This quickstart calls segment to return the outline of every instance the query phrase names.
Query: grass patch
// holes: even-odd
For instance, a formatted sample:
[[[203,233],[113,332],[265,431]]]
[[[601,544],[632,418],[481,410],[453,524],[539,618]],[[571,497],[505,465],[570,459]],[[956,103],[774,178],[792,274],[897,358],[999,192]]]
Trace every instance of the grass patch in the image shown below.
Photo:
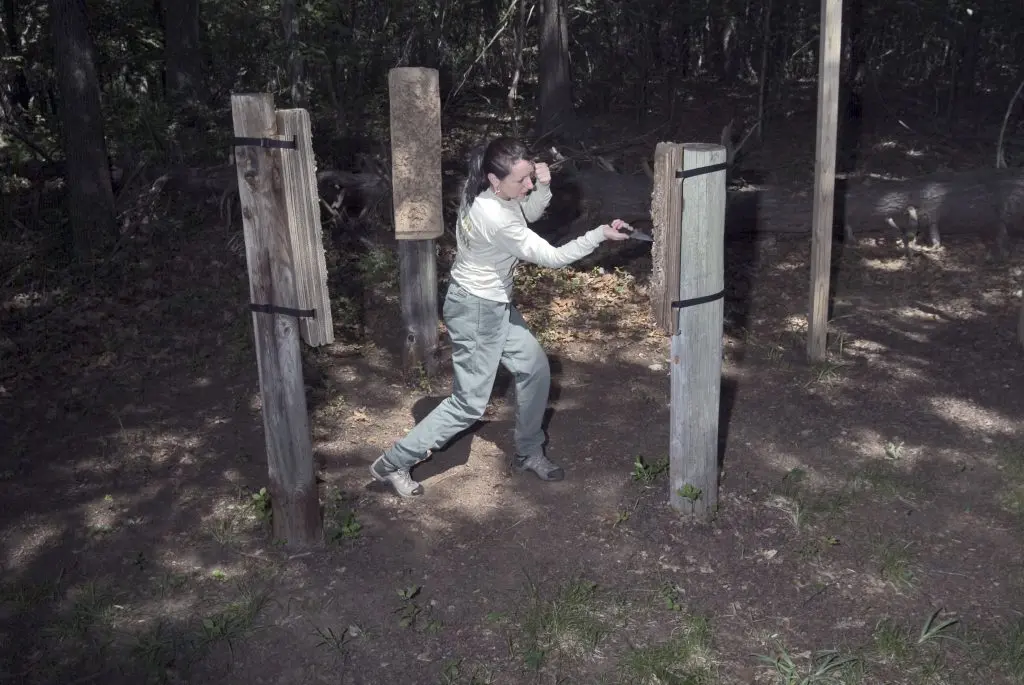
[[[852,486],[853,492],[871,491],[883,496],[892,497],[905,496],[909,494],[895,460],[873,461],[867,464],[854,475]]]
[[[877,544],[874,551],[874,556],[879,574],[883,581],[887,582],[899,589],[905,589],[913,587],[918,582],[911,563],[910,543],[902,544],[891,541]]]
[[[243,589],[239,598],[230,602],[218,610],[201,618],[198,634],[200,645],[205,648],[221,643],[227,644],[230,650],[233,643],[244,637],[254,629],[257,619],[269,601],[269,596],[265,591]]]
[[[981,652],[992,667],[996,669],[1015,683],[1024,683],[1024,617],[1005,626],[994,634],[987,636],[983,639]]]
[[[272,514],[272,504],[270,496],[265,488],[255,492],[249,492],[239,487],[234,498],[229,498],[218,503],[210,517],[203,522],[202,527],[205,533],[214,540],[225,547],[237,547],[242,545],[248,537],[255,535],[268,527]]]
[[[535,586],[531,586],[529,603],[519,617],[517,638],[510,640],[511,651],[517,655],[528,669],[537,671],[548,662],[573,661],[593,653],[599,643],[610,631],[610,626],[597,595],[597,584],[584,579],[574,579],[558,589],[552,598],[546,600]]]
[[[1005,483],[1003,488],[998,495],[998,502],[1003,509],[1019,517],[1024,518],[1024,449],[1018,448],[1007,453],[1000,460]]]
[[[960,683],[947,661],[946,643],[957,640],[952,634],[953,628],[959,621],[953,618],[940,618],[941,609],[926,616],[919,630],[913,630],[887,618],[877,623],[868,644],[859,649],[843,651],[833,649],[814,652],[808,651],[796,653],[777,641],[771,654],[757,656],[771,685],[858,685],[862,683]]]
[[[712,633],[709,621],[702,617],[685,617],[683,625],[665,642],[639,647],[631,647],[620,661],[617,669],[620,682],[635,685],[660,685],[669,683],[677,685],[710,685],[716,682],[711,666],[711,641]]]
[[[859,660],[851,655],[844,655],[837,651],[830,650],[813,653],[792,654],[780,643],[771,655],[759,655],[758,660],[765,665],[770,682],[774,685],[852,685],[862,679],[863,675]]]
[[[837,491],[814,492],[805,487],[807,472],[800,468],[795,468],[786,473],[778,487],[773,488],[768,504],[785,513],[788,520],[799,533],[819,522],[827,522],[839,515],[847,508],[852,500],[851,494],[848,488]],[[824,537],[834,539],[829,536]]]
[[[443,663],[438,685],[490,685],[493,676],[486,670],[478,666],[471,667],[465,663],[465,659],[451,659]]]
[[[665,458],[649,464],[644,459],[642,455],[638,455],[635,457],[633,469],[631,476],[632,480],[647,485],[651,485],[662,475],[668,472],[669,468],[669,459]]]
[[[325,537],[329,542],[338,543],[358,539],[362,533],[362,525],[358,520],[355,511],[350,505],[345,493],[341,490],[330,486],[325,493],[325,499],[323,504]]]

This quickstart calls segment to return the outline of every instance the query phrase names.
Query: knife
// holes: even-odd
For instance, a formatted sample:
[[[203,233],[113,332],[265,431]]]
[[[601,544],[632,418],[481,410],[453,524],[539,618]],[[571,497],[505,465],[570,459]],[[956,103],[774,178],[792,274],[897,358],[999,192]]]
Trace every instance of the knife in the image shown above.
[[[635,229],[630,225],[624,223],[620,228],[621,231],[628,233],[630,238],[637,240],[649,242],[653,242],[653,238],[649,235],[641,231]]]

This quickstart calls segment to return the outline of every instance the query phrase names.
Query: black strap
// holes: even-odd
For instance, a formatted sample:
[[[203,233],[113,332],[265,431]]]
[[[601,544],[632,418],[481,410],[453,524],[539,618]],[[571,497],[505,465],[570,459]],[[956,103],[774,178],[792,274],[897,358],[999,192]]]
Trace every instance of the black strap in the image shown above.
[[[676,173],[676,179],[684,179],[711,173],[727,169],[728,167],[728,163],[719,163],[721,164],[712,165],[686,170],[678,170]]]
[[[233,138],[233,146],[272,148],[297,149],[297,136],[293,136],[291,140],[279,140],[267,138],[237,137]]]
[[[710,302],[724,298],[725,290],[725,289],[715,294],[678,301],[673,301],[671,305],[673,309],[680,309]]]
[[[316,313],[314,309],[304,310],[270,305],[250,304],[251,311],[259,313],[280,314],[292,316],[299,318],[316,318]]]

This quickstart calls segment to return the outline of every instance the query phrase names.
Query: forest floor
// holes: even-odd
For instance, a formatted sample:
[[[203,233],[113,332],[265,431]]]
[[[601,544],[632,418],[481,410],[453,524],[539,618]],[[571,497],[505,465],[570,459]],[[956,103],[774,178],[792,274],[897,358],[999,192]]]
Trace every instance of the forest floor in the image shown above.
[[[1019,245],[1008,263],[991,259],[986,242],[961,239],[904,258],[893,236],[867,236],[838,250],[828,362],[806,363],[809,237],[784,234],[728,243],[722,403],[726,441],[718,513],[706,523],[682,517],[668,506],[668,343],[648,316],[649,250],[605,244],[589,259],[560,271],[521,266],[517,292],[520,308],[549,353],[553,374],[548,453],[567,470],[559,484],[508,473],[513,411],[507,377],[498,386],[485,421],[413,471],[427,494],[410,502],[370,482],[368,464],[448,393],[449,374],[408,382],[391,329],[400,316],[391,246],[363,255],[357,271],[329,245],[332,285],[363,274],[382,298],[364,338],[353,334],[351,302],[334,292],[338,340],[304,353],[309,413],[328,541],[320,551],[294,553],[270,542],[265,449],[244,255],[236,249],[241,228],[172,200],[112,261],[108,276],[86,285],[39,266],[35,242],[6,235],[0,296],[0,486],[3,496],[0,683],[510,684],[514,683],[937,684],[1024,683],[1024,354],[1014,337],[1022,276]],[[865,132],[860,169],[899,175],[984,166],[991,154],[915,134],[891,120]],[[769,180],[813,181],[813,96],[743,163]],[[717,141],[723,113],[704,102],[639,147],[651,158],[655,139]],[[607,141],[623,140],[628,123],[605,123]]]

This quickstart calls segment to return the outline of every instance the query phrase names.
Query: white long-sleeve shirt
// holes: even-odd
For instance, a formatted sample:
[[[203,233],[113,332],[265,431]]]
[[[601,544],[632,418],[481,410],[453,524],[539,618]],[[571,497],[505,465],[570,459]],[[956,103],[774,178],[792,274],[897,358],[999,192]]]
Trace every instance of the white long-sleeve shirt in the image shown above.
[[[477,196],[468,210],[460,210],[456,228],[458,249],[451,271],[451,278],[470,293],[491,301],[511,302],[514,269],[519,262],[523,261],[551,268],[561,268],[590,254],[605,240],[603,229],[598,227],[560,247],[554,247],[528,227],[527,222],[534,222],[541,217],[552,196],[549,185],[538,183],[533,191],[523,200],[505,200],[497,197],[490,188]]]

